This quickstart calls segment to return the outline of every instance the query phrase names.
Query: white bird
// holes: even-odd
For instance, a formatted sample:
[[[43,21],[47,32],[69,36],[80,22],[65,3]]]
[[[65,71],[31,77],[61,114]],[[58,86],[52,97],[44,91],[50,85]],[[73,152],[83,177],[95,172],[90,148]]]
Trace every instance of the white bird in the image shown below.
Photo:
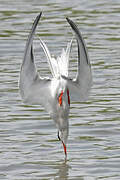
[[[63,50],[61,55],[56,59],[52,58],[48,49],[44,42],[40,40],[41,47],[42,47],[46,55],[50,68],[52,74],[52,78],[41,78],[37,71],[34,63],[33,46],[33,39],[35,32],[36,28],[42,13],[40,13],[36,18],[34,22],[30,33],[28,37],[24,54],[24,57],[21,68],[19,85],[20,91],[21,96],[24,102],[25,103],[35,105],[40,104],[44,106],[46,110],[54,121],[58,129],[58,139],[62,142],[64,149],[65,154],[65,158],[67,157],[67,153],[66,146],[68,136],[69,126],[68,118],[69,114],[70,105],[70,101],[82,101],[86,100],[89,91],[92,84],[92,79],[91,68],[89,59],[85,43],[80,32],[78,28],[74,22],[68,18],[66,18],[71,27],[75,34],[77,42],[78,50],[78,65],[77,74],[75,79],[69,79],[68,76],[69,57],[72,41],[67,45],[66,51]]]

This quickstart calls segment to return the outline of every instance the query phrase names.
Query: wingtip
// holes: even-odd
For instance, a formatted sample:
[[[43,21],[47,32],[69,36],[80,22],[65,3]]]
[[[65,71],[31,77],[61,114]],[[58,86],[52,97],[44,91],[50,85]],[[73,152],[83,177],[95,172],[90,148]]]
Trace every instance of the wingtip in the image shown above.
[[[69,23],[71,21],[67,16],[66,19],[68,22]]]
[[[66,17],[67,22],[71,25],[75,23],[70,19],[71,18]]]
[[[66,19],[69,24],[74,31],[75,31],[75,28],[77,30],[78,29],[77,26],[72,20],[67,17],[66,18]]]
[[[40,18],[42,14],[42,10],[39,14]]]
[[[38,22],[42,14],[42,10],[37,17],[38,20]]]
[[[67,17],[66,18],[66,19],[69,24],[73,30],[76,29],[77,29],[77,25],[70,19]]]
[[[38,23],[41,17],[42,13],[41,11],[38,16],[37,14],[37,16],[34,21],[32,28],[33,28],[33,32],[35,30]]]

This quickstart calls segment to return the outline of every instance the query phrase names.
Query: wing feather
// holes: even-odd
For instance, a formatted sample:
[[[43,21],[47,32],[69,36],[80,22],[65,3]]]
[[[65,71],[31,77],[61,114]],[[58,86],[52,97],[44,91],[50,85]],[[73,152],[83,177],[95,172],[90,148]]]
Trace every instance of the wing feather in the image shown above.
[[[66,18],[71,27],[75,33],[78,47],[78,65],[77,74],[76,78],[72,80],[73,79],[68,79],[67,77],[63,76],[62,77],[67,80],[68,84],[68,87],[70,92],[70,96],[71,100],[76,101],[82,101],[86,100],[90,89],[92,84],[92,78],[91,67],[88,55],[86,46],[81,34],[78,28],[74,22],[68,18]]]
[[[50,105],[52,101],[51,92],[50,94],[51,80],[49,79],[42,79],[39,75],[37,71],[34,63],[33,48],[33,39],[37,25],[41,16],[41,12],[36,18],[34,22],[30,33],[28,37],[28,39],[26,45],[23,62],[21,68],[19,85],[20,91],[21,96],[24,102],[28,104],[35,104],[33,105],[41,104],[45,107],[48,112],[51,112],[52,110]]]

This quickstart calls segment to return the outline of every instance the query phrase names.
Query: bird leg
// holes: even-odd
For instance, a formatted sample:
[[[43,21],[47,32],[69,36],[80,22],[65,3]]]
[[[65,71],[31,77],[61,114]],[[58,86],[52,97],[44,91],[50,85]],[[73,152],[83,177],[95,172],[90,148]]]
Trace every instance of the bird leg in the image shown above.
[[[62,102],[63,90],[62,90],[59,96],[58,101],[60,106],[62,106]]]

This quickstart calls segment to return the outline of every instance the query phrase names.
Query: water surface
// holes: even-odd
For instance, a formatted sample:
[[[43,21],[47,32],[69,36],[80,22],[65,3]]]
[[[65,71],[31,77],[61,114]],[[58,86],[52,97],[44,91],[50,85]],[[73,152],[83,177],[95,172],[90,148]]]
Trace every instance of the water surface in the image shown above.
[[[26,180],[30,179],[34,180],[41,179],[69,180],[73,179],[77,180],[112,179],[120,179],[120,90],[120,4],[119,0],[100,1],[92,0],[93,1],[85,0],[63,1],[25,0],[18,1],[16,0],[0,0],[0,179]],[[18,83],[21,61],[22,62],[26,39],[31,28],[33,21],[40,11],[43,11],[43,15],[37,29],[34,43],[36,62],[38,68],[41,76],[51,76],[46,62],[46,58],[39,45],[39,35],[47,44],[52,54],[58,55],[72,37],[72,32],[65,18],[68,17],[77,23],[83,35],[87,45],[92,66],[93,76],[93,85],[90,96],[87,102],[83,103],[75,102],[71,104],[71,111],[69,120],[70,124],[70,131],[68,143],[68,160],[65,164],[64,157],[62,145],[57,139],[57,131],[53,122],[42,106],[27,106],[22,103],[21,98],[19,94]],[[76,73],[76,66],[77,52],[76,43],[74,40],[73,47],[70,59],[70,76],[73,77]]]

